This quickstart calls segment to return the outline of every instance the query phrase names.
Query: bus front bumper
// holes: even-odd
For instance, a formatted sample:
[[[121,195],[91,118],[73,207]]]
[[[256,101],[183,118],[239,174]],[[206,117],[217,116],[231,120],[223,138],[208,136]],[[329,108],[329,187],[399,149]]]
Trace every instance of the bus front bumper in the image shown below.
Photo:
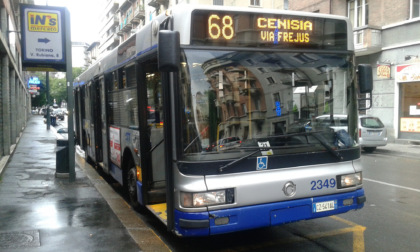
[[[297,221],[324,217],[343,213],[362,208],[366,199],[363,188],[352,192],[310,198],[279,202],[250,206],[219,210],[206,212],[193,213],[183,212],[175,209],[175,224],[176,234],[180,236],[206,236],[233,232],[250,229],[279,225]],[[331,209],[326,210],[323,208],[317,209],[317,203],[329,203],[335,206]]]

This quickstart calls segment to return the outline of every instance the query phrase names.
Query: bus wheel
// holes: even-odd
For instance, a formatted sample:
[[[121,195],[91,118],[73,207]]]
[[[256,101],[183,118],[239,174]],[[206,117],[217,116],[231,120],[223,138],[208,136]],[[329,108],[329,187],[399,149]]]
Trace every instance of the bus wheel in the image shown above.
[[[131,206],[135,209],[139,209],[140,205],[137,198],[137,172],[135,167],[131,167],[127,174],[127,191],[130,203]]]

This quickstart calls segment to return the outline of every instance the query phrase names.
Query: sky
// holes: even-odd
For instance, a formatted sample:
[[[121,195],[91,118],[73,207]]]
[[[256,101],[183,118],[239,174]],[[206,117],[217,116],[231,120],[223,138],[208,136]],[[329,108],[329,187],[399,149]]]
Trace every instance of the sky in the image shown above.
[[[99,40],[98,31],[100,16],[105,7],[105,0],[34,0],[35,5],[67,7],[70,13],[71,23],[71,38],[72,42],[82,42],[91,43]]]

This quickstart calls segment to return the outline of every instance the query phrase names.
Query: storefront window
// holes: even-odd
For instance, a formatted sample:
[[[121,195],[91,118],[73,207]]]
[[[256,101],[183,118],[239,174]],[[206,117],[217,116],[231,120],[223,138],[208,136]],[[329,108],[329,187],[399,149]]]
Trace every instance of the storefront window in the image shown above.
[[[401,83],[401,105],[400,109],[401,113],[400,120],[400,137],[407,139],[420,139],[420,82]]]

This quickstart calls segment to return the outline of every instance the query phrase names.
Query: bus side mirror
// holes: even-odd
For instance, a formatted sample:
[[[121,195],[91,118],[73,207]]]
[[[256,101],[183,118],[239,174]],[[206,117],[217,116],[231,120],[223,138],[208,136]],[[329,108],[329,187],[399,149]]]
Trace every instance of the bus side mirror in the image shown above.
[[[179,70],[180,60],[180,37],[179,32],[166,30],[159,31],[158,46],[158,61],[159,59],[158,66],[160,71],[165,72],[175,72]]]
[[[371,65],[367,64],[362,64],[358,65],[358,78],[359,90],[361,94],[369,94],[369,97],[365,98],[360,98],[358,99],[359,103],[359,110],[366,110],[371,108],[372,106],[372,98],[373,82],[372,69]],[[362,101],[369,101],[369,106],[362,108],[361,109],[360,102]]]

